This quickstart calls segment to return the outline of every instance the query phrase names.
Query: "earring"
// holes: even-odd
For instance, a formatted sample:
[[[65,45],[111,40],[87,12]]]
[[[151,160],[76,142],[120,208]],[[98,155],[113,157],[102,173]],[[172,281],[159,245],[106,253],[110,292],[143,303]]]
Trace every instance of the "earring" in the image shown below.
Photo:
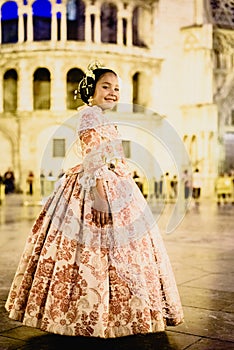
[[[90,97],[88,100],[88,106],[92,107],[90,106],[92,106],[93,98],[94,97]]]

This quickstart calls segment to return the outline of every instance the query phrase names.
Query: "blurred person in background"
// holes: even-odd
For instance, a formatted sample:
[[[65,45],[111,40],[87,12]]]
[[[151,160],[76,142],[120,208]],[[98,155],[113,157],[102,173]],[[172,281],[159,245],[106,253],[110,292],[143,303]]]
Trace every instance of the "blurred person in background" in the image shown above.
[[[14,193],[15,189],[15,179],[14,170],[13,172],[12,168],[8,168],[8,169],[5,173],[3,179],[5,187],[5,194],[9,194]]]
[[[231,202],[232,201],[233,187],[232,177],[227,174],[229,173],[225,172],[224,173],[220,173],[215,182],[215,191],[217,198],[217,204],[219,207],[222,203],[225,205]]]
[[[33,191],[34,179],[34,173],[31,171],[29,171],[26,181],[28,185],[28,190],[27,194],[32,195],[33,195]]]
[[[178,193],[178,182],[177,175],[174,175],[172,179],[171,180],[171,196],[174,201],[177,197]]]
[[[202,184],[202,179],[198,168],[196,168],[193,174],[192,183],[192,196],[195,202],[195,205],[199,205],[200,203],[201,192]]]
[[[190,196],[191,198],[192,186],[192,179],[190,174],[189,174],[187,169],[185,169],[181,178],[181,180],[184,191],[185,206],[187,206]]]
[[[143,193],[143,184],[140,177],[135,169],[133,173],[133,178],[135,182],[139,188],[142,193]]]

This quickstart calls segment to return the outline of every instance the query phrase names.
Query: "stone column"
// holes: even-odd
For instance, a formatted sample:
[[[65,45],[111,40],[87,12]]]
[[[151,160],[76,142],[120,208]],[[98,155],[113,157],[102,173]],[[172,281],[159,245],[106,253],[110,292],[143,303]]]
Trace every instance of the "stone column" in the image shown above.
[[[118,72],[118,73],[120,77],[120,100],[118,104],[117,105],[117,111],[120,112],[124,112],[131,113],[132,111],[132,93],[133,95],[132,86],[132,78],[130,74],[129,73],[129,66],[124,65],[124,67],[122,67],[122,70]]]
[[[123,45],[123,18],[121,14],[118,14],[117,25],[117,44],[119,45]]]
[[[66,41],[67,39],[67,31],[66,14],[66,6],[63,2],[62,4],[60,4],[61,20],[61,41]]]
[[[211,132],[207,130],[205,130],[205,131],[201,133],[202,139],[202,155],[203,159],[202,168],[203,179],[202,190],[202,196],[207,197],[209,197],[213,195],[214,185],[214,174],[211,173],[210,164],[211,159],[209,159],[209,146]]]
[[[159,2],[155,3],[153,3],[152,8],[152,18],[151,16],[152,24],[152,31],[150,34],[149,32],[150,38],[151,45],[153,49],[157,49],[158,42],[158,38],[156,33],[158,33],[158,12]]]
[[[32,6],[30,7],[28,7],[27,14],[27,40],[28,42],[32,42],[33,40],[33,19]]]
[[[28,68],[28,61],[22,60],[21,60],[19,64],[20,64],[19,76],[17,93],[18,97],[18,110],[21,111],[32,111],[33,109],[33,76],[32,72]]]
[[[92,35],[91,30],[91,18],[90,5],[88,5],[86,6],[85,15],[85,42],[87,43],[91,43],[92,40],[91,35]]]
[[[201,134],[203,134],[203,151],[202,155],[204,159],[203,168],[204,173],[207,174],[209,173],[209,161],[208,157],[209,151],[208,153],[209,145],[209,139],[210,133],[209,131],[205,131]]]
[[[127,37],[126,40],[127,38],[126,42],[127,40],[126,45],[128,46],[132,46],[132,13],[133,12],[129,13],[127,19],[126,17],[127,21]]]
[[[204,12],[203,5],[203,0],[194,0],[194,22],[196,25],[200,25],[203,24],[203,10]]]
[[[98,44],[101,42],[101,16],[100,9],[98,9],[95,14],[95,18],[94,33],[94,42]]]
[[[24,27],[23,16],[23,12],[21,8],[19,8],[18,13],[18,43],[22,43],[24,40]]]
[[[51,40],[53,41],[57,41],[57,20],[56,11],[56,7],[54,6],[56,6],[52,1],[51,5],[52,5],[51,17],[52,15],[51,20]]]
[[[62,60],[57,59],[56,64],[54,67],[54,70],[51,75],[51,110],[55,111],[66,110],[66,76],[64,79],[62,68],[63,64]]]

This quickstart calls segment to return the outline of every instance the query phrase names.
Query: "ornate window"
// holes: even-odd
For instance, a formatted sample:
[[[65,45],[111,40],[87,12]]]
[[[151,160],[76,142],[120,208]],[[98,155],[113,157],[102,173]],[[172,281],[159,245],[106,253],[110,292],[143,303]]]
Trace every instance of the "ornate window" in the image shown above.
[[[145,43],[144,43],[140,37],[140,31],[139,33],[140,27],[140,23],[139,23],[141,11],[141,9],[138,5],[137,7],[135,7],[133,11],[132,24],[132,28],[133,38],[132,36],[133,41],[133,45],[141,47],[146,47]]]
[[[234,145],[234,133],[232,132],[229,132],[225,133],[223,138],[224,142],[225,158],[225,167],[228,172],[229,170],[229,169],[233,167],[234,161],[234,151],[233,153]]]
[[[77,99],[74,99],[75,94],[74,93],[77,88],[78,84],[84,76],[84,74],[82,70],[76,68],[72,68],[67,74],[67,109],[76,109],[83,104],[82,100],[80,99],[78,95],[77,94]]]
[[[66,140],[63,138],[60,139],[56,138],[54,139],[53,140],[53,157],[65,157],[66,149]]]
[[[83,1],[81,0],[69,0],[67,4],[67,40],[73,40],[84,41],[85,37],[85,5]]]
[[[50,88],[51,90],[50,81],[50,72],[45,68],[39,68],[34,72],[33,81],[33,93],[34,103],[33,105],[35,110],[41,110],[46,109],[44,110],[50,109]]]
[[[133,76],[132,80],[133,92],[132,98],[133,106],[133,112],[138,113],[136,112],[140,113],[144,112],[144,107],[141,103],[140,92],[140,86],[142,75],[142,73],[136,72]]]
[[[5,112],[12,112],[17,110],[17,83],[18,77],[17,72],[13,69],[9,69],[11,70],[6,71],[4,75],[3,88],[3,108]]]
[[[33,40],[35,41],[50,40],[51,38],[51,3],[47,0],[37,0],[33,3],[32,7],[33,13]]]
[[[133,85],[133,100],[132,98],[133,104],[133,112],[137,112],[138,111],[139,97],[139,74],[141,73],[137,72],[136,72],[133,77],[132,81]]]
[[[234,28],[234,1],[232,0],[210,0],[211,10],[213,19],[216,25],[226,28]]]
[[[114,4],[110,3],[104,3],[101,7],[101,41],[104,43],[112,43],[116,44],[117,42],[117,8]]]
[[[12,1],[8,1],[3,4],[1,8],[1,16],[2,36],[2,43],[16,43],[18,40],[18,7],[16,3]]]

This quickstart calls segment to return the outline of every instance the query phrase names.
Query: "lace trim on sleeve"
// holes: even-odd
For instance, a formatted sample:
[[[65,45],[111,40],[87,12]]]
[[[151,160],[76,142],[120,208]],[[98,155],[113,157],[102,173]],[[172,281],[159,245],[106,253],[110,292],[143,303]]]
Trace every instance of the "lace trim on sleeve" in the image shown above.
[[[77,129],[79,136],[83,131],[91,129],[98,130],[103,124],[103,113],[100,107],[96,106],[90,107],[88,106],[86,107],[80,111],[80,118]]]

